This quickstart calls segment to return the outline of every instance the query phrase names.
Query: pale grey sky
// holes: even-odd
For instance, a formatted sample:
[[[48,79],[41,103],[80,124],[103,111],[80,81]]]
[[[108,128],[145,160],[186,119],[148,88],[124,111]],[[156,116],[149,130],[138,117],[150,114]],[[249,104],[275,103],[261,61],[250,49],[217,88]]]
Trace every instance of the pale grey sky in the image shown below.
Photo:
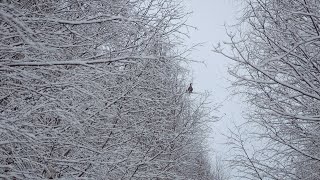
[[[224,115],[221,121],[215,124],[212,128],[212,135],[215,139],[210,142],[210,146],[214,149],[213,156],[217,155],[223,158],[228,155],[227,148],[223,143],[227,141],[222,134],[228,132],[228,128],[232,126],[233,121],[240,124],[244,120],[241,116],[242,104],[237,98],[227,99],[231,92],[226,89],[230,86],[230,82],[226,80],[231,78],[227,71],[229,66],[232,62],[221,55],[216,54],[211,51],[213,45],[223,41],[228,41],[228,38],[226,34],[224,24],[228,24],[231,25],[235,23],[237,12],[241,8],[237,7],[239,3],[232,0],[185,0],[188,10],[192,11],[193,13],[189,19],[188,24],[196,27],[199,29],[190,32],[190,38],[187,43],[190,45],[204,42],[204,45],[196,48],[197,50],[193,51],[191,55],[192,59],[205,62],[206,66],[199,64],[192,64],[194,89],[196,91],[211,91],[213,102],[217,103],[222,102],[223,105],[220,109],[219,116]]]

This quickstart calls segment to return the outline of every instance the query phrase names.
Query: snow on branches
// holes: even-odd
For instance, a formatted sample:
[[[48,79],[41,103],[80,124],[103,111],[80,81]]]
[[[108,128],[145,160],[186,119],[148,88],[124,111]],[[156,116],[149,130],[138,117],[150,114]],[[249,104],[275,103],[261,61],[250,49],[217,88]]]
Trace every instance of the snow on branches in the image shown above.
[[[319,30],[320,16],[319,11],[320,5],[319,1],[311,0],[286,0],[282,1],[274,0],[250,0],[244,10],[240,32],[236,34],[230,34],[230,48],[234,51],[230,56],[216,47],[215,52],[224,54],[238,64],[230,71],[237,79],[233,86],[243,90],[253,110],[248,113],[249,122],[254,123],[259,129],[259,141],[267,145],[254,148],[251,156],[249,156],[238,133],[237,138],[232,137],[235,149],[242,149],[242,155],[232,160],[240,169],[245,177],[257,179],[319,179],[320,155],[319,143],[320,135],[319,131],[320,113],[320,68],[319,64],[320,38]],[[257,137],[256,132],[253,137]]]
[[[52,179],[56,178],[75,179],[199,179],[190,173],[197,156],[202,152],[203,132],[208,113],[204,102],[197,104],[191,101],[190,97],[184,96],[185,86],[184,77],[187,71],[178,64],[184,58],[177,55],[174,49],[179,28],[184,26],[184,13],[177,2],[167,0],[107,1],[60,0],[28,1],[9,0],[0,2],[0,178],[17,179]]]

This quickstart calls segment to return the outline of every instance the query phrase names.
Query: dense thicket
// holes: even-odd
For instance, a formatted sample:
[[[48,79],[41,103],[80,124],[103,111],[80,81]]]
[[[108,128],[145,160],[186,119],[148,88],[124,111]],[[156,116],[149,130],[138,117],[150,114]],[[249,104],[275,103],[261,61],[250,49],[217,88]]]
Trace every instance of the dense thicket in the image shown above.
[[[259,142],[252,148],[248,148],[244,140],[248,138],[236,133],[232,136],[234,148],[241,151],[232,161],[236,167],[240,167],[242,177],[250,179],[303,179],[314,180],[320,178],[320,100],[320,47],[320,2],[315,0],[248,0],[239,28],[239,33],[229,34],[231,38],[230,46],[233,51],[233,55],[225,54],[218,46],[215,51],[224,54],[236,62],[236,66],[230,72],[238,79],[233,85],[243,90],[250,105],[248,120],[252,125],[245,127],[254,129],[255,133],[247,143],[258,137]]]
[[[192,97],[185,92],[186,88],[187,71],[181,66],[181,62],[186,60],[178,53],[176,46],[182,42],[178,39],[179,30],[184,24],[186,14],[176,1],[162,0],[138,0],[134,1],[120,0],[32,0],[28,1],[18,0],[1,0],[0,5],[0,178],[9,179],[150,179],[208,179],[208,166],[202,166],[205,149],[203,145],[204,133],[207,128],[205,123],[210,117],[204,98],[193,101]],[[207,173],[201,174],[199,170]]]

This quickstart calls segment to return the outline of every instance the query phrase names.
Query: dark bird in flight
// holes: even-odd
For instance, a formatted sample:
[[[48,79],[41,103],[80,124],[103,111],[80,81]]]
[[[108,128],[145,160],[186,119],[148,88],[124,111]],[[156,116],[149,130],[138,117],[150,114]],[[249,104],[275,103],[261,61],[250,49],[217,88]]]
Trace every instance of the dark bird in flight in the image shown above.
[[[187,90],[187,93],[192,93],[193,91],[192,83],[191,82]]]

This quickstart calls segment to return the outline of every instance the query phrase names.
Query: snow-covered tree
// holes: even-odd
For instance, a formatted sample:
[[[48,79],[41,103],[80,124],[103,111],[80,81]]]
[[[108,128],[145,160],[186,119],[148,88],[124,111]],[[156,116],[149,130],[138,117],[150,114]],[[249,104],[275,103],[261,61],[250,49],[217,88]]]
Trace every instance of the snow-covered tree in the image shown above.
[[[260,135],[255,134],[263,143],[251,149],[248,153],[244,151],[243,138],[233,136],[237,148],[242,149],[244,161],[237,161],[241,158],[234,159],[236,164],[247,170],[247,178],[264,179],[320,179],[320,153],[320,135],[319,130],[320,114],[320,68],[319,59],[320,15],[319,11],[320,2],[315,0],[248,0],[239,28],[239,33],[229,33],[231,40],[230,46],[233,52],[231,55],[222,51],[218,46],[215,51],[223,54],[236,62],[236,66],[230,72],[239,80],[233,86],[243,89],[249,103],[250,110],[248,119],[256,125],[254,129]],[[251,151],[254,151],[253,156],[247,156]]]
[[[2,0],[0,6],[0,178],[17,179],[200,179],[189,172],[196,158],[202,153],[204,132],[207,128],[205,123],[210,118],[205,99],[193,100],[193,96],[185,93],[187,85],[187,70],[180,65],[187,60],[177,50],[177,45],[183,42],[179,39],[180,28],[184,25],[185,13],[178,2],[167,0],[139,0],[135,1],[119,0],[115,1],[105,0],[33,0],[29,1],[11,0]]]

